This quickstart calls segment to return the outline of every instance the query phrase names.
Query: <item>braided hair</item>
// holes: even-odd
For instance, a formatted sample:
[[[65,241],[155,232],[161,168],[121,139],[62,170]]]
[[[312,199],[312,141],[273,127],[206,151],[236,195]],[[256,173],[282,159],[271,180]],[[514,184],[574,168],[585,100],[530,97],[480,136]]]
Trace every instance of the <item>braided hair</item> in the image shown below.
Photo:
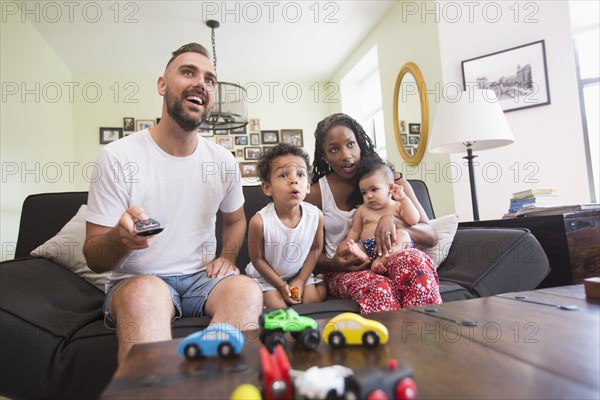
[[[358,122],[346,114],[338,113],[329,116],[319,122],[315,131],[315,148],[313,168],[312,179],[312,183],[316,183],[319,179],[327,174],[331,170],[329,166],[325,161],[325,155],[323,150],[325,137],[328,131],[333,128],[339,126],[344,126],[352,130],[354,134],[361,151],[361,157],[374,155],[375,157],[379,157],[376,152],[372,141]]]

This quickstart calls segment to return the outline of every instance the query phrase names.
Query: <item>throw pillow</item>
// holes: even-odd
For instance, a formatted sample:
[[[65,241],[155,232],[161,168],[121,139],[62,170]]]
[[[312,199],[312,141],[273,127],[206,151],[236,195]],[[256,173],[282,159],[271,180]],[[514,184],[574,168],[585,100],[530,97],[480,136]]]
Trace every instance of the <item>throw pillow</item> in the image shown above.
[[[458,214],[450,214],[430,221],[430,224],[436,232],[438,239],[437,243],[433,247],[414,246],[427,254],[433,260],[436,270],[447,257],[458,226],[459,218]]]
[[[31,252],[32,256],[47,258],[57,263],[71,271],[97,287],[104,292],[104,284],[112,272],[97,273],[88,268],[85,258],[82,251],[86,233],[86,215],[87,205],[82,205],[74,217],[52,238]]]

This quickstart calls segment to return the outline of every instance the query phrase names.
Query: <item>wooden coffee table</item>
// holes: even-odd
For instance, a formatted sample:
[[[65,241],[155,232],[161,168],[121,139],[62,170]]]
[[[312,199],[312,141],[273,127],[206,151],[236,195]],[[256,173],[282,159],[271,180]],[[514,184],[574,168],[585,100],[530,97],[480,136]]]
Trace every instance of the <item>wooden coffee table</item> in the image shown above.
[[[286,350],[293,368],[302,371],[313,365],[324,366],[340,364],[356,369],[369,365],[385,366],[391,357],[413,369],[419,398],[470,398],[474,399],[491,398],[564,398],[600,398],[600,307],[597,301],[586,299],[582,284],[454,302],[436,306],[423,306],[408,310],[371,314],[370,318],[383,322],[390,330],[390,342],[371,350],[359,346],[336,350],[323,343],[314,351],[306,351],[292,342],[288,343]],[[230,360],[211,358],[190,362],[179,356],[176,350],[181,339],[134,346],[124,363],[118,368],[113,379],[103,394],[103,398],[187,398],[228,399],[236,386],[243,383],[260,384],[258,375],[260,368],[258,331],[246,331],[247,342],[240,357]],[[554,306],[531,303],[526,301],[578,306],[578,310],[564,310]],[[320,322],[321,329],[327,320]]]

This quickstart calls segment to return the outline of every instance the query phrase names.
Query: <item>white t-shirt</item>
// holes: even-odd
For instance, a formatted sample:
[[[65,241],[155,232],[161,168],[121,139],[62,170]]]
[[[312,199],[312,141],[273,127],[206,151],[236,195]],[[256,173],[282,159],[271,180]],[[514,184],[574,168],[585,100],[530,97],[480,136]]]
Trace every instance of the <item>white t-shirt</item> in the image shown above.
[[[222,147],[199,136],[197,147],[191,155],[184,157],[174,157],[164,152],[154,141],[147,129],[111,143],[104,147],[98,156],[88,198],[87,221],[106,227],[114,227],[125,210],[133,205],[142,207],[148,216],[160,222],[166,228],[152,240],[149,248],[132,252],[124,261],[113,270],[112,279],[138,274],[178,275],[195,273],[216,257],[216,243],[215,232],[216,214],[219,209],[225,213],[237,211],[244,202],[238,167],[232,154]]]
[[[298,274],[304,263],[312,247],[319,223],[319,209],[313,205],[305,202],[301,202],[302,217],[296,228],[288,228],[281,221],[277,215],[273,201],[258,212],[262,218],[263,224],[264,250],[264,258],[280,277],[286,281]],[[247,275],[254,278],[261,278],[260,274],[250,261],[245,270]]]
[[[325,175],[318,180],[321,192],[322,210],[324,217],[325,243],[325,254],[330,258],[334,258],[338,245],[344,241],[352,225],[353,219],[356,209],[345,211],[339,209],[336,204],[335,199],[330,189]]]

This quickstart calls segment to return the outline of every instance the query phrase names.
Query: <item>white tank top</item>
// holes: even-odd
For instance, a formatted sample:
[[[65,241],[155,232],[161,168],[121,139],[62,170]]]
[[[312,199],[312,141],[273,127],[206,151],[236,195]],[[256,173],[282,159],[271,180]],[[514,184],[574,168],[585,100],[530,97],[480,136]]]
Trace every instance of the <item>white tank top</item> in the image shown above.
[[[325,175],[319,179],[319,184],[321,192],[322,207],[322,211],[324,215],[325,245],[325,250],[326,254],[330,259],[334,256],[338,245],[345,239],[352,224],[356,209],[348,211],[340,210],[337,206]]]
[[[287,280],[295,276],[302,267],[312,247],[319,223],[319,209],[313,205],[305,202],[301,202],[302,218],[298,225],[294,228],[288,228],[278,218],[273,201],[258,212],[262,216],[264,243],[264,258],[275,271],[283,280]],[[246,268],[246,275],[257,279],[261,276],[250,262]]]

